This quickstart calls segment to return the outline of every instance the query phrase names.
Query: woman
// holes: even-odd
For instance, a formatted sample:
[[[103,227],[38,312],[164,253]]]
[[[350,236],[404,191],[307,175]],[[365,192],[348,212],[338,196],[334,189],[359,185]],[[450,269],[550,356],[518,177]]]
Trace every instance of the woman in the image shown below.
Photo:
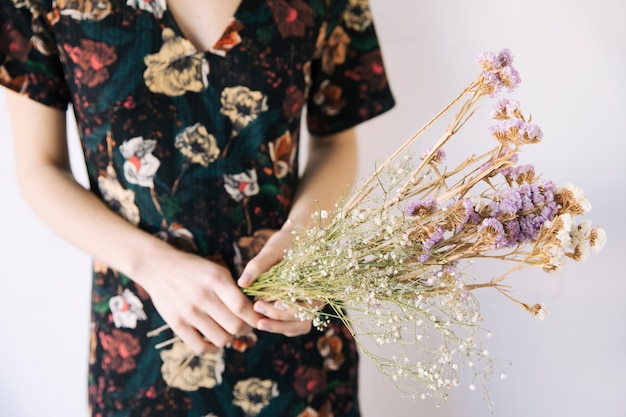
[[[250,300],[240,291],[280,259],[293,240],[293,230],[306,226],[311,213],[320,208],[331,208],[353,179],[356,165],[355,125],[393,107],[367,0],[292,1],[226,0],[29,1],[0,0],[0,82],[14,92],[7,95],[15,143],[18,184],[30,205],[54,230],[94,257],[89,389],[92,416],[244,416],[313,415],[358,416],[356,343],[339,322],[320,331],[293,317],[295,312],[275,303]],[[70,102],[74,108],[91,188],[87,191],[74,181],[69,168],[64,111]],[[306,168],[299,179],[298,156],[301,112],[305,104],[311,141]]]

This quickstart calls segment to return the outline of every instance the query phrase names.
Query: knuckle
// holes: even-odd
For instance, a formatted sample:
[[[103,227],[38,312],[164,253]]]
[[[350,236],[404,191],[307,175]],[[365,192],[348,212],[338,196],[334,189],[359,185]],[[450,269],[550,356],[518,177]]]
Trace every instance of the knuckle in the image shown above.
[[[247,301],[245,298],[241,297],[233,297],[233,299],[229,301],[228,306],[229,304],[229,309],[236,314],[239,315],[243,314],[246,310],[246,307]]]
[[[182,317],[177,315],[169,320],[168,324],[169,324],[172,330],[176,333],[178,329],[180,329],[185,326],[186,322],[185,321]]]
[[[207,353],[212,352],[215,350],[213,346],[209,343],[205,342],[206,343],[199,343],[194,349],[192,346],[192,349],[197,356],[202,355]]]
[[[180,308],[180,315],[178,318],[181,322],[185,321],[183,317],[192,317],[196,314],[197,310],[197,309],[193,303],[184,303]]]
[[[221,335],[217,337],[211,342],[217,347],[222,348],[226,346],[231,343],[232,339],[232,336],[228,335]]]
[[[244,322],[240,321],[238,321],[238,322],[234,324],[232,330],[231,328],[231,333],[235,335],[241,335],[247,333],[249,326],[247,326]]]

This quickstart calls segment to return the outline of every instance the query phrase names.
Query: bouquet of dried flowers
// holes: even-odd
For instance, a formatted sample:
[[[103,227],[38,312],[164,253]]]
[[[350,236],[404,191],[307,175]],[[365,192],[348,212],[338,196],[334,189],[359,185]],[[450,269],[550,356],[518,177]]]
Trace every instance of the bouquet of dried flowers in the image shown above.
[[[311,319],[321,329],[330,317],[340,318],[354,335],[363,350],[376,364],[379,369],[412,397],[445,400],[450,388],[459,385],[461,374],[469,368],[474,375],[469,389],[482,385],[495,370],[483,339],[490,335],[480,327],[480,307],[472,291],[486,286],[495,289],[539,319],[547,313],[541,304],[527,304],[513,298],[503,280],[513,271],[528,267],[540,267],[551,273],[560,271],[566,259],[584,261],[591,251],[600,251],[606,239],[605,231],[586,220],[577,222],[573,219],[591,208],[580,189],[570,184],[559,186],[541,177],[531,165],[518,165],[518,154],[524,146],[541,142],[542,130],[522,113],[518,102],[508,99],[499,100],[492,111],[494,123],[490,130],[494,146],[479,156],[471,155],[456,166],[445,166],[445,148],[472,116],[479,101],[485,97],[496,97],[504,89],[513,90],[521,82],[510,51],[505,49],[497,53],[483,53],[477,58],[482,71],[467,88],[389,158],[349,196],[336,205],[334,212],[318,211],[314,227],[296,232],[295,242],[282,261],[244,290],[250,296],[283,302],[296,307],[302,319]],[[511,262],[511,268],[485,282],[476,282],[467,268],[476,258]],[[419,157],[412,154],[409,146],[437,121],[451,114],[451,120],[440,139]],[[367,335],[382,347],[380,355],[362,342]],[[327,308],[317,309],[321,301]]]

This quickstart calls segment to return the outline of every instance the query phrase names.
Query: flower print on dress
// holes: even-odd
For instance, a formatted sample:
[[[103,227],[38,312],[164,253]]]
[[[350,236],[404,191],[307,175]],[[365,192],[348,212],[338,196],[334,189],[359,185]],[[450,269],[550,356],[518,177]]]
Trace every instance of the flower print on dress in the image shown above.
[[[117,55],[114,47],[101,42],[97,42],[89,39],[81,39],[80,46],[63,45],[64,50],[74,64],[74,78],[78,84],[90,87],[94,87],[108,80],[110,76],[107,67],[117,61]]]
[[[221,351],[214,353],[209,352],[201,355],[196,355],[183,341],[178,341],[173,344],[171,349],[164,350],[159,353],[164,363],[161,368],[162,377],[168,386],[178,388],[185,391],[196,391],[200,388],[212,388],[221,383],[224,369],[224,363]]]
[[[352,40],[341,26],[336,26],[331,33],[323,48],[321,56],[321,67],[323,72],[328,75],[332,75],[334,72],[337,65],[344,64],[346,59],[348,46]]]
[[[244,236],[239,238],[237,242],[233,244],[235,254],[234,259],[234,264],[236,269],[241,272],[246,264],[254,257],[258,254],[265,245],[268,240],[276,231],[272,229],[258,229],[250,236]]]
[[[343,92],[340,86],[332,84],[329,80],[325,80],[321,84],[313,96],[313,102],[320,107],[323,113],[329,116],[337,115],[345,106],[348,102],[342,97]]]
[[[361,90],[365,92],[375,92],[384,90],[387,86],[387,79],[385,75],[385,71],[382,56],[379,49],[362,55],[360,58],[361,65],[355,68],[354,70],[347,73],[349,77],[358,82],[362,83]]]
[[[220,156],[220,150],[217,144],[215,137],[207,131],[206,127],[200,123],[197,123],[186,128],[176,136],[175,143],[175,147],[180,150],[181,154],[191,163],[199,164],[205,167],[214,162]]]
[[[233,390],[233,404],[241,408],[247,417],[253,417],[259,414],[264,407],[268,405],[272,398],[277,397],[279,393],[276,382],[268,379],[264,380],[254,377],[246,380],[241,380],[236,383]]]
[[[162,230],[156,233],[156,236],[176,248],[184,252],[193,253],[197,253],[198,251],[194,236],[189,230],[178,223],[174,222],[168,226],[167,230]]]
[[[210,52],[217,55],[224,57],[231,50],[242,42],[242,39],[239,33],[243,28],[243,24],[238,20],[232,17],[231,21],[225,30],[222,36],[211,49]]]
[[[151,139],[145,139],[142,137],[136,137],[125,141],[119,146],[120,151],[126,160],[123,165],[125,177],[129,183],[150,188],[154,186],[154,177],[160,166],[160,161],[152,153],[156,147],[158,141]]]
[[[136,368],[136,362],[135,358],[141,351],[141,347],[137,338],[131,334],[121,330],[113,329],[111,334],[104,333],[103,331],[99,332],[99,336],[100,342],[105,352],[102,365],[104,369],[109,369],[120,374],[129,372]]]
[[[324,365],[325,369],[334,371],[338,370],[345,361],[345,358],[342,352],[343,346],[343,342],[341,338],[335,334],[334,329],[328,329],[326,333],[317,340],[316,346],[320,354],[324,359]]]
[[[286,89],[283,105],[283,112],[286,117],[289,121],[299,118],[302,112],[302,109],[306,100],[306,94],[295,85],[291,85]]]
[[[29,80],[25,75],[20,75],[13,77],[8,71],[4,65],[0,65],[0,82],[4,85],[17,91],[25,90],[27,88]]]
[[[167,9],[167,5],[166,0],[127,0],[126,5],[131,7],[136,10],[144,10],[154,14],[158,19],[162,18],[164,13]]]
[[[237,202],[241,202],[246,220],[248,235],[252,235],[252,222],[248,208],[248,204],[249,198],[259,193],[260,189],[257,180],[257,172],[253,169],[251,169],[246,172],[242,172],[238,174],[227,174],[223,175],[224,182],[224,186],[229,195]]]
[[[0,47],[0,51],[3,53],[10,51],[12,58],[22,63],[27,62],[32,46],[28,39],[21,34],[19,30],[9,23],[2,27],[2,43]]]
[[[121,327],[133,329],[137,327],[137,322],[140,320],[146,320],[147,317],[143,309],[143,304],[137,296],[128,289],[124,289],[123,294],[112,297],[109,301],[109,307],[111,311],[114,323],[117,328],[121,328]]]
[[[103,198],[107,205],[131,223],[135,225],[139,224],[140,216],[139,209],[135,203],[135,194],[132,190],[126,189],[121,185],[112,166],[108,165],[105,175],[98,176],[98,187]]]
[[[327,385],[327,380],[326,373],[323,369],[307,366],[299,366],[294,373],[294,380],[293,385],[295,390],[299,397],[304,398],[308,398],[324,391]]]
[[[240,131],[257,118],[260,113],[268,110],[267,101],[267,97],[261,91],[253,91],[244,86],[237,86],[235,87],[228,87],[224,89],[221,95],[221,107],[220,112],[229,118],[232,123],[233,136],[236,136]]]
[[[283,178],[289,174],[292,173],[296,154],[296,146],[295,142],[292,138],[289,130],[286,130],[285,133],[273,141],[268,143],[269,154],[274,166],[274,174],[279,179]]]
[[[232,341],[228,347],[233,349],[239,352],[244,352],[249,349],[253,348],[255,346],[258,339],[257,335],[254,333],[248,333],[250,334],[239,336],[235,336]]]
[[[202,53],[198,52],[190,41],[177,36],[172,29],[164,28],[162,34],[163,44],[157,53],[148,55],[144,58],[144,62],[147,67],[143,74],[146,85],[152,92],[164,94],[168,96],[180,96],[188,92],[199,92],[208,86],[209,65]]]
[[[56,3],[59,8],[62,15],[67,15],[77,20],[93,20],[100,21],[107,17],[112,12],[112,5],[110,0],[56,0]]]
[[[284,0],[273,0],[267,2],[271,9],[273,18],[278,28],[279,32],[283,38],[292,36],[296,37],[300,37],[304,36],[307,27],[311,27],[315,24],[314,11],[309,5],[302,0],[295,0],[290,3]]]
[[[346,26],[355,31],[360,32],[364,32],[372,23],[372,16],[368,0],[349,0],[342,16]]]
[[[246,172],[242,172],[238,174],[226,174],[223,176],[224,180],[224,187],[229,194],[235,201],[239,202],[245,199],[245,198],[253,196],[259,193],[260,189],[257,180],[257,172],[253,169],[251,169]]]

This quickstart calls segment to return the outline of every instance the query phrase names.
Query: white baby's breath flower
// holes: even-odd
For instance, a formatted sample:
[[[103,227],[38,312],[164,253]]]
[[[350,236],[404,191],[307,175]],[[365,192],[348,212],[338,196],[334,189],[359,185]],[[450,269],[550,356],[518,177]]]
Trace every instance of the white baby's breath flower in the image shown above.
[[[590,235],[590,245],[594,253],[599,253],[603,249],[605,245],[607,240],[606,231],[602,228],[595,228]]]

